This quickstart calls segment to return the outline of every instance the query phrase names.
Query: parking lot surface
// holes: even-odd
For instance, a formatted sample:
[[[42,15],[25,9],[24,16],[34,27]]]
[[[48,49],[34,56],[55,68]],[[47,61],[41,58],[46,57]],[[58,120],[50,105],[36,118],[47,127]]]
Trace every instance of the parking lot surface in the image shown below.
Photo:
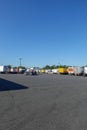
[[[22,74],[0,74],[0,130],[87,130],[87,77],[77,76],[62,75],[48,74],[42,74],[35,76],[26,76]]]

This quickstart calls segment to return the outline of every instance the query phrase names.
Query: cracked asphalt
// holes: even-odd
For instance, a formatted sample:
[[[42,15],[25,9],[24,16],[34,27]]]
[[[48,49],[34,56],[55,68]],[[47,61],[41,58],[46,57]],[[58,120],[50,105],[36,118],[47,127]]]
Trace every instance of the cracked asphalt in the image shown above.
[[[79,76],[60,75],[50,74],[43,74],[36,76],[26,76],[22,74],[0,74],[0,130],[87,130],[87,77]]]

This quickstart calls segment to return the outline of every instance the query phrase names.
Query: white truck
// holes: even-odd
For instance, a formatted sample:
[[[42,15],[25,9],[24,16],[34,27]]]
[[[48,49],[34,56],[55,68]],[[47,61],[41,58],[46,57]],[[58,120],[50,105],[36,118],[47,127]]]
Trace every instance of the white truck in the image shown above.
[[[84,71],[84,68],[79,66],[75,66],[74,69],[74,74],[77,75],[83,75]]]
[[[84,69],[84,76],[87,76],[87,66],[85,66]]]
[[[8,66],[0,66],[0,73],[7,73],[8,71]]]
[[[58,74],[58,69],[52,69],[53,74]]]

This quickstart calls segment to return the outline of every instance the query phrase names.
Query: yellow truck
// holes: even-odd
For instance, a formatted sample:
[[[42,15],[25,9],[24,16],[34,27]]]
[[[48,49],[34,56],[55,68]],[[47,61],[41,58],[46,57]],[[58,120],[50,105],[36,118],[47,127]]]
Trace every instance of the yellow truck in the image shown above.
[[[61,67],[62,68],[58,68],[59,73],[62,74],[68,74],[67,68]]]
[[[41,73],[45,73],[45,69],[41,69]]]

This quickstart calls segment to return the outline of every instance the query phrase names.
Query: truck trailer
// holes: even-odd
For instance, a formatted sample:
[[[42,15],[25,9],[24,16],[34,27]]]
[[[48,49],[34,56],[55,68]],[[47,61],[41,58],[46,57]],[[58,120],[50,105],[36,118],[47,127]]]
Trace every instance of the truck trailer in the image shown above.
[[[68,69],[67,70],[69,75],[74,75],[74,67],[68,67]]]
[[[7,73],[8,71],[8,66],[0,66],[0,73]]]
[[[74,74],[78,76],[81,75],[83,75],[84,69],[84,68],[79,66],[75,66],[74,69]]]
[[[61,67],[59,68],[58,69],[59,73],[62,74],[68,74],[67,68]]]
[[[87,76],[87,66],[85,66],[84,69],[84,76]]]

